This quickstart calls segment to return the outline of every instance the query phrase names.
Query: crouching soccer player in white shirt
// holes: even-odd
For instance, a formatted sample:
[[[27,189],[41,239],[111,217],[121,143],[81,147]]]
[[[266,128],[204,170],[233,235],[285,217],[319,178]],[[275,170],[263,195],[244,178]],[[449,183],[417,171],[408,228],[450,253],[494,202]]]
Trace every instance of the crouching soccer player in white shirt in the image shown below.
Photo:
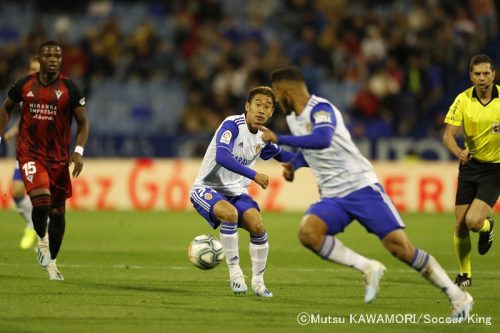
[[[296,68],[290,67],[274,71],[271,75],[271,83],[280,108],[287,114],[287,122],[292,135],[278,135],[262,127],[264,141],[296,147],[301,149],[296,159],[291,163],[286,164],[284,176],[289,181],[293,180],[293,171],[302,166],[309,166],[313,172],[320,189],[321,200],[311,205],[303,218],[299,231],[299,238],[303,245],[324,259],[355,268],[364,274],[366,285],[365,302],[370,303],[375,299],[380,279],[385,269],[381,263],[366,258],[346,247],[335,235],[342,231],[355,219],[371,233],[377,235],[386,249],[397,258],[420,273],[433,284],[446,293],[451,302],[452,308],[451,316],[459,321],[463,321],[468,317],[473,305],[473,298],[454,284],[434,257],[425,251],[414,246],[407,237],[403,229],[404,224],[394,206],[380,184],[370,162],[364,158],[352,141],[339,110],[327,100],[314,95],[310,95],[302,73]]]
[[[258,157],[266,160],[273,158],[281,162],[290,162],[296,155],[281,149],[274,144],[262,141],[261,137],[262,133],[257,129],[267,123],[274,111],[275,97],[273,91],[268,87],[261,86],[252,89],[245,104],[245,114],[227,117],[218,128],[204,156],[199,173],[191,189],[190,199],[198,213],[204,217],[215,230],[220,224],[220,237],[229,270],[230,280],[230,286],[234,294],[244,294],[247,290],[245,278],[239,264],[238,233],[238,228],[242,228],[248,231],[250,235],[249,251],[252,263],[252,273],[251,286],[256,296],[266,297],[274,296],[265,285],[263,277],[265,272],[269,247],[266,233],[258,205],[248,194],[247,188],[253,181],[266,190],[270,177],[251,169]]]

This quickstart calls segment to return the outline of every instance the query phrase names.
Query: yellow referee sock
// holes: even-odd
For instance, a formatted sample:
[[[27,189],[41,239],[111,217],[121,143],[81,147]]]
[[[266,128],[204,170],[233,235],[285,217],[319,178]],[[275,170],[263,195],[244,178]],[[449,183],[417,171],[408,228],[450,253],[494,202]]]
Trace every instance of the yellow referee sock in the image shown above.
[[[489,232],[490,230],[490,222],[487,218],[486,220],[485,218],[484,223],[482,227],[479,231],[480,233]]]
[[[455,253],[459,263],[460,273],[467,273],[469,278],[472,276],[471,270],[471,242],[469,234],[464,238],[459,238],[454,233],[454,247]]]

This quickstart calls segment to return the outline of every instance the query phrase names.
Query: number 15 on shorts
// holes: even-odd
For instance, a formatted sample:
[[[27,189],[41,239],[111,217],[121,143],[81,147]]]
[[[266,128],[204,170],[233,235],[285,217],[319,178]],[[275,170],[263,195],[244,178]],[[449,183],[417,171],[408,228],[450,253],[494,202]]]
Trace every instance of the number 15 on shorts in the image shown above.
[[[36,166],[34,161],[30,161],[25,163],[22,165],[22,170],[24,171],[25,177],[28,181],[33,182],[33,177],[34,175],[37,171]]]

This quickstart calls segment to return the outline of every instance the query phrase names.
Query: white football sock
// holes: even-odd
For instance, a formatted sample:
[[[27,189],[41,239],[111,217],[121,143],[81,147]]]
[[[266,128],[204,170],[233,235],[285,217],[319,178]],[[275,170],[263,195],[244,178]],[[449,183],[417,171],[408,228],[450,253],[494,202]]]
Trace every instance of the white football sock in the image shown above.
[[[427,264],[421,269],[422,276],[432,283],[434,285],[445,292],[452,301],[461,299],[464,297],[463,292],[458,286],[454,284],[439,263],[435,259],[432,255],[428,255]],[[416,249],[417,251],[424,252],[424,251]]]
[[[344,245],[341,240],[330,235],[325,235],[322,245],[318,253],[318,255],[325,259],[347,266],[352,267],[363,273],[367,272],[370,268],[371,264],[371,260],[353,251]]]
[[[241,273],[241,269],[239,265],[239,259],[238,239],[237,224],[233,223],[226,223],[221,223],[220,236],[220,240],[222,244],[224,253],[229,270],[230,276]]]
[[[32,204],[30,198],[26,195],[20,200],[15,202],[18,213],[23,217],[27,224],[26,226],[33,229],[33,225],[31,217],[32,211]]]
[[[269,249],[269,245],[267,241],[266,243],[262,244],[256,244],[250,243],[249,247],[249,251],[252,263],[252,282],[263,282],[263,278],[266,267],[267,260]]]

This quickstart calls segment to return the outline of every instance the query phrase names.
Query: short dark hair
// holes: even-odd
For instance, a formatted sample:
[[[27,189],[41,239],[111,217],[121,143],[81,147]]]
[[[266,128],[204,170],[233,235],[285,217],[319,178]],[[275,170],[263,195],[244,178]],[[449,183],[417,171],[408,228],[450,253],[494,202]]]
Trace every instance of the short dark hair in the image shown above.
[[[266,95],[272,99],[272,104],[274,105],[276,101],[275,99],[275,95],[273,91],[270,87],[266,86],[259,86],[251,89],[248,96],[247,101],[248,102],[250,103],[254,97],[255,95],[260,94]]]
[[[488,56],[484,54],[480,54],[473,56],[470,61],[470,72],[472,72],[473,68],[473,66],[483,63],[489,63],[490,65],[491,70],[494,70],[494,67],[492,59]]]
[[[44,42],[39,46],[39,48],[38,52],[40,56],[42,53],[43,48],[53,46],[58,47],[62,49],[61,45],[56,41],[52,40],[49,40]]]
[[[281,68],[273,71],[270,75],[270,82],[273,83],[286,80],[289,81],[301,82],[305,83],[305,79],[303,75],[299,69],[295,67],[284,67],[286,68]]]

